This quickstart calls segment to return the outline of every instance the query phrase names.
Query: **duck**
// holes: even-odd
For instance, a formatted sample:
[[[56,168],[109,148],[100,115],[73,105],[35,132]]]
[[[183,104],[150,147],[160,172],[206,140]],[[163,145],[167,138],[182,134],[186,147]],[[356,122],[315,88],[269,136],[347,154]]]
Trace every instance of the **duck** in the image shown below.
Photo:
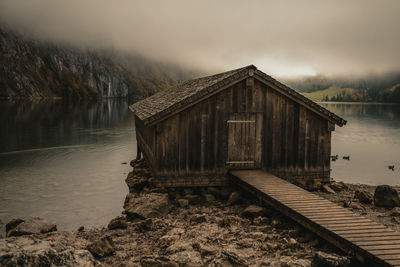
[[[350,156],[343,156],[343,159],[348,160],[350,160]]]
[[[333,155],[335,156],[331,156],[331,160],[334,161],[336,161],[338,159],[338,155]]]
[[[394,165],[389,165],[388,168],[389,169],[393,171],[394,171]]]

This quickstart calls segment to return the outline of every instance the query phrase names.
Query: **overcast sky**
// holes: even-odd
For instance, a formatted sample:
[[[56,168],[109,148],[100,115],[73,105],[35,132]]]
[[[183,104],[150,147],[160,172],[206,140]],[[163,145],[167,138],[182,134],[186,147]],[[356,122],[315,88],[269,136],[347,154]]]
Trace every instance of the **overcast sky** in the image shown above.
[[[211,71],[226,70],[254,63],[259,69],[276,76],[286,76],[328,74],[339,74],[400,71],[400,0],[314,1],[262,1],[208,0],[188,1],[162,0],[158,1],[150,0],[141,1],[123,0],[0,0],[0,18],[9,25],[17,26],[42,38],[76,44],[103,47],[111,47],[121,50],[138,52],[153,59],[174,62]]]

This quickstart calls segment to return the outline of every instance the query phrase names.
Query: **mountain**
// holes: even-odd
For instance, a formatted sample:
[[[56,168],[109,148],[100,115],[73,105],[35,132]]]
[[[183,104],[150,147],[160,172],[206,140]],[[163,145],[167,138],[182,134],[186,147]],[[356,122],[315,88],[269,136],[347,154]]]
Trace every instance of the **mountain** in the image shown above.
[[[127,97],[139,99],[181,81],[194,77],[196,71],[185,70],[175,65],[151,61],[140,56],[113,51],[100,51],[92,49],[72,47],[65,45],[40,41],[10,30],[4,26],[0,26],[0,98],[5,99],[25,98],[29,99],[38,98],[94,98]]]
[[[284,81],[286,84],[300,92],[307,97],[315,101],[327,101],[364,102],[389,102],[400,103],[400,72],[390,72],[392,73],[381,74],[379,75],[375,74],[360,76],[351,76],[329,77],[321,75],[309,77],[305,77],[294,79],[288,79]]]

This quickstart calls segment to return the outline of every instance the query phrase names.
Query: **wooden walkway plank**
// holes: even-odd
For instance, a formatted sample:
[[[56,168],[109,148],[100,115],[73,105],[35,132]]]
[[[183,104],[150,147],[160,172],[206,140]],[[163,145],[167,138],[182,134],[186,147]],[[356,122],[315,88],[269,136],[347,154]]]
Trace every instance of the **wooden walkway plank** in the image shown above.
[[[400,233],[392,230],[382,225],[342,207],[264,171],[256,170],[242,170],[240,171],[231,171],[230,176],[235,183],[251,193],[255,195],[284,214],[339,248],[348,253],[350,252],[363,262],[375,266],[400,266]]]

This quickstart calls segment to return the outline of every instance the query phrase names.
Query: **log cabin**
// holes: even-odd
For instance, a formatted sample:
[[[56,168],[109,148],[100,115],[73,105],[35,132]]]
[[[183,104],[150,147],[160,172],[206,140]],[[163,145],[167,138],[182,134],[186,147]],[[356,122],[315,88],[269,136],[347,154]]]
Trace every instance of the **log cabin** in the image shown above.
[[[234,169],[261,169],[292,182],[301,184],[310,181],[330,182],[330,174],[331,132],[335,130],[335,125],[344,126],[346,121],[259,70],[254,65],[245,67],[214,75],[186,81],[133,104],[129,107],[134,114],[138,149],[138,154],[142,153],[149,165],[156,185],[168,187],[203,186],[222,186],[228,184],[227,171]]]

